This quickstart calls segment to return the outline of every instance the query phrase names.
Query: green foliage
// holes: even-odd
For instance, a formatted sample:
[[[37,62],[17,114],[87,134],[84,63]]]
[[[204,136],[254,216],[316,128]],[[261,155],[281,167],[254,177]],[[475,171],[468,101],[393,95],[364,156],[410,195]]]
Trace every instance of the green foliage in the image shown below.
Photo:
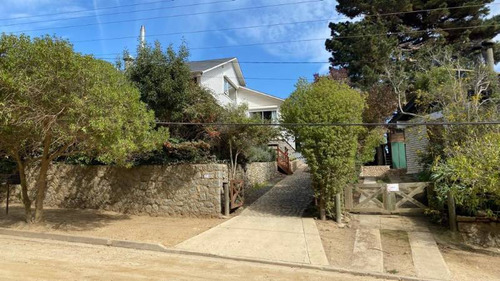
[[[206,161],[210,157],[210,153],[211,145],[201,140],[196,141],[192,141],[178,142],[176,143],[171,141],[166,143],[164,147],[166,154],[168,158],[173,159],[180,161],[186,161],[195,162]]]
[[[194,83],[190,70],[186,62],[189,55],[186,45],[181,46],[177,53],[171,45],[164,52],[161,45],[158,41],[152,46],[148,44],[138,46],[136,60],[127,67],[125,72],[127,76],[139,89],[142,101],[146,103],[154,112],[157,120],[168,122],[192,122],[209,123],[217,121],[222,110],[211,93]],[[171,128],[171,134],[175,137],[190,140],[206,138],[210,137],[205,127],[201,126],[177,126]],[[125,56],[129,55],[125,51]]]
[[[259,146],[251,147],[248,152],[248,157],[247,157],[249,162],[271,162],[276,160],[276,150],[267,146],[263,145]]]
[[[169,136],[165,130],[152,130],[155,126],[154,115],[140,100],[139,92],[126,78],[122,73],[109,63],[76,53],[67,41],[48,36],[32,39],[27,36],[1,35],[0,43],[0,150],[15,159],[22,174],[27,164],[35,162],[40,164],[40,172],[37,183],[37,220],[41,218],[41,213],[46,185],[46,173],[51,161],[59,157],[83,154],[103,162],[127,165],[134,154],[152,150],[160,145]],[[21,174],[23,190],[27,187]]]
[[[468,214],[475,214],[477,210],[496,211],[500,211],[500,132],[491,132],[481,136],[470,136],[460,145],[456,145],[447,149],[448,157],[445,159],[437,158],[432,168],[432,174],[431,178],[436,184],[436,192],[441,200],[446,199],[449,190],[454,197],[458,206],[465,210]]]
[[[341,127],[323,126],[296,126],[288,128],[300,141],[302,153],[306,159],[309,166],[316,195],[320,200],[320,207],[331,206],[335,194],[342,192],[346,184],[350,181],[355,170],[355,161],[358,144],[358,135],[361,131],[358,127],[346,126]],[[365,106],[364,100],[361,94],[344,83],[323,78],[312,84],[301,79],[296,85],[296,89],[281,107],[283,123],[357,123],[361,122],[363,110]]]
[[[451,46],[454,52],[471,58],[477,56],[477,51],[473,52],[472,48],[485,40],[495,38],[500,32],[500,26],[494,26],[500,22],[500,16],[494,16],[489,19],[485,18],[491,10],[486,6],[494,0],[473,1],[467,0],[425,1],[415,0],[393,1],[380,0],[376,1],[366,0],[339,0],[336,8],[338,12],[352,18],[357,17],[364,17],[360,20],[335,23],[330,23],[333,38],[326,41],[326,49],[332,53],[331,59],[333,67],[343,67],[348,69],[351,80],[361,87],[365,88],[380,82],[380,78],[385,73],[384,67],[391,63],[396,59],[415,61],[415,55],[422,49],[432,46]],[[395,57],[404,50],[404,56]],[[470,30],[471,26],[484,26]],[[394,14],[382,16],[377,15],[388,13]],[[462,7],[455,10],[451,7]],[[466,9],[462,6],[471,6]]]
[[[360,136],[360,149],[358,157],[358,161],[362,164],[374,161],[374,159],[376,152],[376,148],[382,144],[387,143],[384,136],[387,131],[383,128],[376,128],[371,130],[365,130]]]
[[[4,157],[0,157],[0,174],[10,174],[16,171],[16,166],[15,162],[8,158]]]
[[[427,130],[430,136],[431,144],[427,158],[428,163],[431,168],[431,179],[435,184],[437,199],[444,203],[449,191],[457,201],[457,205],[466,215],[474,214],[479,210],[499,210],[500,196],[500,128],[496,126],[459,126],[451,125],[438,129],[434,128]],[[466,65],[469,71],[461,71],[466,68],[457,60],[446,56],[440,60],[438,65],[431,67],[426,73],[419,73],[416,77],[416,83],[419,105],[432,105],[428,112],[441,111],[444,121],[455,122],[468,122],[491,121],[497,120],[500,115],[500,103],[498,87],[498,81],[495,74],[482,66]]]
[[[219,128],[217,134],[218,136],[216,145],[219,149],[219,152],[222,157],[227,159],[227,156],[229,156],[231,167],[231,176],[233,179],[236,175],[236,167],[238,163],[242,163],[249,160],[253,146],[254,147],[266,145],[267,143],[278,135],[278,131],[276,129],[269,126],[256,126],[251,124],[262,123],[261,119],[247,117],[247,105],[241,105],[236,107],[232,106],[227,107],[223,114],[221,119],[224,123],[235,124],[243,124],[241,125],[237,125],[223,126]]]

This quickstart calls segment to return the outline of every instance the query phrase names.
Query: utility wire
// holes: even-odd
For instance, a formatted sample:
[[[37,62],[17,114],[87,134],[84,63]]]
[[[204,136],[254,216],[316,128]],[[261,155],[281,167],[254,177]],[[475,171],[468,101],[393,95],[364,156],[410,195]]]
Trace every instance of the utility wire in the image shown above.
[[[323,38],[317,38],[294,40],[279,41],[269,42],[264,42],[244,44],[237,44],[216,46],[198,47],[190,47],[189,50],[196,50],[217,49],[237,47],[245,47],[265,45],[283,44],[290,43],[299,43],[317,41],[321,41],[329,39],[333,40],[353,38],[364,38],[368,37],[389,36],[401,36],[405,34],[412,33],[419,33],[434,32],[456,30],[465,30],[478,28],[495,27],[500,27],[500,24],[494,24],[490,25],[482,25],[463,27],[439,28],[434,29],[430,30],[420,30],[408,31],[396,33],[389,33],[367,34],[356,35],[338,36]],[[121,55],[121,53],[110,53],[108,54],[95,54],[96,57],[102,58],[106,58],[106,56],[115,55]]]
[[[225,0],[223,1],[216,1],[212,2],[200,3],[173,6],[158,8],[153,8],[143,9],[131,11],[123,11],[101,14],[97,16],[104,16],[135,13],[142,12],[163,10],[176,8],[187,7],[216,4],[221,3],[235,2],[237,0]],[[72,17],[61,19],[54,19],[34,21],[19,23],[5,24],[1,25],[5,27],[13,26],[33,24],[52,22],[56,22],[70,20],[88,18],[95,18],[96,15],[92,15],[88,16],[84,16]]]
[[[99,24],[107,24],[127,22],[135,21],[140,20],[146,20],[175,17],[192,16],[204,14],[208,14],[215,13],[236,11],[252,9],[282,6],[298,4],[316,2],[321,2],[324,0],[312,0],[308,1],[291,3],[284,3],[273,5],[264,6],[256,7],[249,7],[233,9],[214,11],[203,12],[188,14],[170,15],[145,18],[129,20],[120,21],[104,22]],[[481,7],[485,5],[481,4],[477,4],[475,5],[469,5],[453,7],[444,7],[440,8],[424,9],[412,11],[400,12],[395,12],[378,14],[370,15],[364,15],[364,17],[370,17],[389,16],[401,14],[406,14],[428,12],[433,11],[446,10],[461,9],[475,7]],[[53,29],[57,29],[77,27],[84,26],[96,25],[97,23],[92,24],[76,25],[54,27]],[[43,28],[45,29],[22,30],[13,32],[13,33],[28,32],[33,31],[48,30],[51,28]],[[329,20],[352,19],[349,17],[339,17],[335,19],[329,19]],[[488,5],[499,5],[499,2],[493,2]],[[49,20],[52,21],[56,21],[67,20],[65,19],[61,19],[57,20]],[[135,11],[130,11],[131,14]]]
[[[79,13],[96,11],[103,10],[114,9],[128,7],[144,5],[155,4],[159,3],[172,2],[176,0],[160,0],[162,1],[144,2],[132,4],[131,4],[112,6],[105,7],[99,8],[87,9],[83,9],[72,11],[63,12],[51,13],[41,14],[28,16],[24,16],[9,18],[4,18],[0,19],[0,21],[15,20],[31,18],[43,17],[50,16],[55,16],[62,15]]]
[[[202,30],[183,32],[176,32],[155,34],[149,35],[152,37],[193,34],[215,32],[248,29],[268,27],[288,25],[301,24],[311,23],[326,22],[335,21],[343,19],[351,19],[348,17],[339,17],[335,18],[329,18],[314,20],[299,21],[279,23],[272,24],[256,25],[239,27],[235,27],[215,29]],[[123,37],[106,38],[88,39],[84,40],[72,41],[75,43],[91,42],[100,41],[107,41],[129,39],[137,38],[139,36],[121,36]],[[435,10],[442,10],[446,8],[435,8],[437,9],[415,10],[417,11],[399,12],[387,13],[375,15],[365,15],[365,17],[385,16],[389,16],[399,14],[403,14],[416,13]],[[452,7],[448,9],[470,8],[468,7],[480,6],[478,5],[471,5],[473,6],[468,6]],[[499,5],[500,3],[493,3],[491,4]]]
[[[492,121],[470,122],[432,122],[400,123],[343,123],[339,122],[327,123],[204,123],[182,122],[165,122],[159,121],[155,124],[162,126],[260,126],[283,127],[300,127],[304,126],[319,127],[392,127],[403,126],[407,127],[420,126],[475,126],[496,125],[500,125],[500,121]]]
[[[39,31],[48,30],[63,29],[79,27],[84,27],[98,25],[102,25],[129,22],[143,20],[151,20],[156,19],[171,18],[191,16],[229,12],[234,12],[248,10],[268,8],[295,5],[311,3],[321,2],[324,0],[310,0],[306,1],[295,2],[267,5],[229,9],[213,11],[209,11],[192,13],[181,14],[141,18],[130,20],[131,19],[123,20],[112,21],[97,23],[92,23],[72,25],[52,27],[53,28],[45,28],[26,30],[14,31],[10,33],[17,33]]]

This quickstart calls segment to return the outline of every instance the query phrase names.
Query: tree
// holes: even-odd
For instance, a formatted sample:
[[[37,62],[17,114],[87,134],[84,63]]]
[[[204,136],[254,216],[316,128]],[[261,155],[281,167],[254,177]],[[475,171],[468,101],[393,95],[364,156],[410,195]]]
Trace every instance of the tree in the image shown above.
[[[46,36],[32,39],[27,36],[1,35],[0,43],[0,152],[15,160],[21,177],[22,197],[25,208],[26,220],[38,222],[43,219],[43,204],[47,187],[47,173],[52,162],[60,157],[81,154],[92,156],[103,162],[125,165],[133,153],[150,150],[161,144],[169,135],[163,130],[151,130],[155,127],[154,116],[139,99],[139,92],[125,77],[109,63],[76,53],[68,42],[58,38]],[[31,213],[31,200],[28,192],[27,169],[33,165],[38,169],[34,187],[36,195],[34,218]]]
[[[429,158],[430,164],[431,177],[434,181],[438,198],[443,200],[450,196],[456,199],[457,206],[461,207],[468,214],[474,214],[479,210],[500,209],[500,190],[498,185],[500,181],[500,127],[495,125],[467,126],[449,125],[438,130],[434,129]],[[500,114],[500,94],[497,75],[484,66],[468,62],[464,62],[445,53],[441,56],[430,57],[435,63],[430,69],[417,75],[416,86],[420,108],[424,108],[422,115],[433,112],[441,112],[443,121],[454,122],[468,122],[497,121]]]
[[[274,138],[278,136],[278,131],[271,127],[254,125],[263,122],[261,119],[248,117],[247,113],[248,109],[246,105],[242,105],[238,106],[229,106],[226,108],[222,117],[223,122],[229,124],[239,124],[237,125],[230,125],[219,127],[219,147],[228,151],[230,162],[230,178],[235,180],[236,176],[237,166],[243,159],[247,159],[250,155],[253,148],[260,146],[266,145]]]
[[[492,39],[500,33],[500,16],[495,16],[489,19],[485,18],[491,10],[486,6],[494,0],[483,0],[479,1],[465,0],[428,1],[414,0],[395,1],[383,0],[372,1],[364,0],[339,0],[336,8],[338,12],[351,18],[362,17],[359,21],[349,21],[330,24],[332,38],[326,41],[326,49],[332,53],[330,60],[333,67],[342,67],[348,69],[350,78],[356,85],[365,89],[375,83],[379,83],[384,72],[384,67],[396,60],[412,61],[420,49],[431,46],[451,46],[456,54],[463,56],[472,57],[476,56],[478,51],[472,51],[481,41]],[[499,57],[500,51],[497,47],[496,57]]]
[[[187,63],[189,52],[186,46],[182,45],[177,53],[171,45],[164,51],[158,41],[152,46],[148,44],[140,44],[137,48],[137,56],[132,64],[127,67],[125,72],[130,81],[139,88],[142,100],[155,112],[156,120],[168,122],[179,122],[210,123],[217,120],[222,110],[213,96],[208,90],[202,88],[194,82]],[[182,127],[171,127],[171,136],[188,140],[199,139],[208,133],[205,127],[200,126]]]
[[[326,219],[326,212],[331,211],[334,195],[338,199],[344,188],[354,176],[356,155],[358,146],[358,135],[361,131],[359,127],[347,126],[309,126],[305,125],[287,128],[300,140],[302,153],[306,159],[310,168],[315,195],[319,200],[320,219]],[[301,79],[296,86],[296,90],[286,99],[281,108],[283,123],[289,123],[361,123],[362,114],[365,104],[361,93],[340,82],[324,78],[320,78],[317,82],[310,84]],[[341,213],[337,212],[336,217],[339,222]],[[337,207],[340,207],[339,200],[337,200]]]

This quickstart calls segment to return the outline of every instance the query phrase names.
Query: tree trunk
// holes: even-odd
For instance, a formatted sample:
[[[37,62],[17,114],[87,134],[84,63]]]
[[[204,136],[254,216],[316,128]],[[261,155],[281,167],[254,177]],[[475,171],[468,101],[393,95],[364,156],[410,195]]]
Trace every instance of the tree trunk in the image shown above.
[[[32,203],[29,197],[28,190],[28,186],[26,177],[25,164],[21,161],[20,156],[16,154],[14,158],[15,158],[18,170],[20,176],[21,186],[21,196],[25,211],[25,219],[27,223],[31,223],[32,221],[31,205]]]
[[[36,183],[36,187],[37,195],[36,193],[35,211],[35,215],[34,222],[37,223],[42,221],[43,219],[43,203],[45,198],[47,185],[47,175],[50,164],[50,160],[45,158],[41,160],[41,165],[39,175]]]
[[[326,219],[326,205],[324,192],[323,191],[320,193],[319,204],[320,220],[325,221]]]

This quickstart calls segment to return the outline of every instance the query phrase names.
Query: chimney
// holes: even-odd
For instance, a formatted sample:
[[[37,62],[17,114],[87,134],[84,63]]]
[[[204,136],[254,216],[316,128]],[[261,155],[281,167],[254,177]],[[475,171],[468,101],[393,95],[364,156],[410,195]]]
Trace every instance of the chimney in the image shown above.
[[[146,26],[142,25],[140,31],[140,41],[141,47],[144,47],[145,45],[145,40],[146,34],[145,27]]]
[[[482,42],[482,54],[485,62],[487,66],[490,70],[494,71],[494,68],[495,64],[493,51],[494,41],[490,40],[487,40]]]

